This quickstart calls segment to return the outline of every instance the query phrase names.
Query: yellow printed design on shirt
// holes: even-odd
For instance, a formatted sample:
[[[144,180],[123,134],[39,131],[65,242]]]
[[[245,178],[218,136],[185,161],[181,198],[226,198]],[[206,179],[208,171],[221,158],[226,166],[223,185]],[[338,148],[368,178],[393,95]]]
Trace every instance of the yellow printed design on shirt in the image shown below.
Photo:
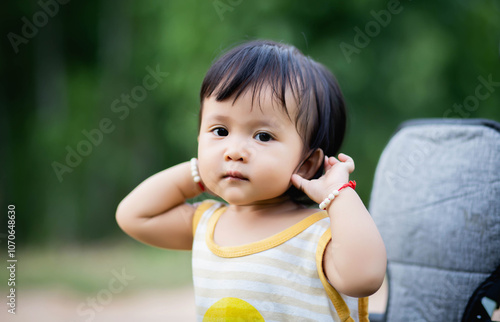
[[[265,322],[265,321],[261,314],[252,305],[245,301],[237,298],[227,297],[223,298],[212,305],[206,312],[203,319],[203,322],[229,322],[242,321],[242,317],[246,321]]]

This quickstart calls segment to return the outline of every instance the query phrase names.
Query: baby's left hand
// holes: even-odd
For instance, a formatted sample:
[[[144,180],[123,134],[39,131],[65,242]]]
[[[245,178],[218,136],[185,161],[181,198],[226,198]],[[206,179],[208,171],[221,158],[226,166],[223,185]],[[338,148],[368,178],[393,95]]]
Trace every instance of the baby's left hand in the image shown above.
[[[325,156],[325,173],[320,178],[311,180],[304,179],[304,178],[297,174],[292,175],[291,180],[293,185],[308,195],[311,199],[319,204],[333,191],[340,188],[343,185],[349,181],[349,174],[353,172],[355,167],[353,159],[346,154],[340,153],[337,158]]]

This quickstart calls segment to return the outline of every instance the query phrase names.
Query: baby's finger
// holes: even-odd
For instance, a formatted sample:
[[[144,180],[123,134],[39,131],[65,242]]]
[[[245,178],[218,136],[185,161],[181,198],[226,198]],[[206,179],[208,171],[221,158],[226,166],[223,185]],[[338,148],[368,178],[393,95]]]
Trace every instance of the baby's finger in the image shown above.
[[[325,155],[324,160],[324,172],[327,172],[330,168],[331,170],[332,165],[329,161],[329,157]]]
[[[335,165],[335,164],[341,162],[338,159],[332,156],[333,157],[329,157],[328,160],[328,161],[332,166]]]
[[[350,173],[354,171],[355,167],[354,160],[349,156],[343,153],[340,153],[338,157],[340,161],[341,161],[347,165]]]
[[[339,153],[338,158],[340,161],[345,162],[349,160],[350,158],[351,160],[353,159],[349,156],[343,153]]]
[[[309,180],[303,178],[299,175],[297,174],[293,174],[291,178],[291,181],[294,186],[300,190],[305,192],[306,193],[307,186],[309,182]]]
[[[340,163],[339,162],[335,157],[331,157],[325,156],[324,167],[324,171],[326,172],[332,168],[336,163]]]

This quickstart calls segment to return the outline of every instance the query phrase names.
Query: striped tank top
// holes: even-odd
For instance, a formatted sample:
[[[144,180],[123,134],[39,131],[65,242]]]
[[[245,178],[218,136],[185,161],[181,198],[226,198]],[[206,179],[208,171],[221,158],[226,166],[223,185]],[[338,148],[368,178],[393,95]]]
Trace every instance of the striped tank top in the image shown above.
[[[209,200],[200,204],[196,210],[193,221],[193,231],[194,235],[192,261],[197,320],[205,322],[218,321],[351,321],[368,322],[368,298],[354,298],[338,293],[329,283],[322,268],[323,253],[331,237],[329,216],[325,211],[318,212],[277,234],[263,240],[245,245],[230,247],[220,247],[213,240],[215,227],[219,218],[226,208],[224,204]]]

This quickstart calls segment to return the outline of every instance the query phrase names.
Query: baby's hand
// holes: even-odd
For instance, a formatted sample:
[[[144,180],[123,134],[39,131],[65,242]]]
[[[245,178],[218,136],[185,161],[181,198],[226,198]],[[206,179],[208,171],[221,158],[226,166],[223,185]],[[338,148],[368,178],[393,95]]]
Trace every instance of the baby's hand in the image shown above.
[[[349,174],[353,172],[355,167],[353,159],[345,154],[339,153],[338,158],[325,156],[325,172],[319,179],[309,180],[305,179],[297,174],[293,174],[291,178],[292,184],[307,194],[311,199],[319,204],[333,191],[340,188],[343,185],[349,181]]]

